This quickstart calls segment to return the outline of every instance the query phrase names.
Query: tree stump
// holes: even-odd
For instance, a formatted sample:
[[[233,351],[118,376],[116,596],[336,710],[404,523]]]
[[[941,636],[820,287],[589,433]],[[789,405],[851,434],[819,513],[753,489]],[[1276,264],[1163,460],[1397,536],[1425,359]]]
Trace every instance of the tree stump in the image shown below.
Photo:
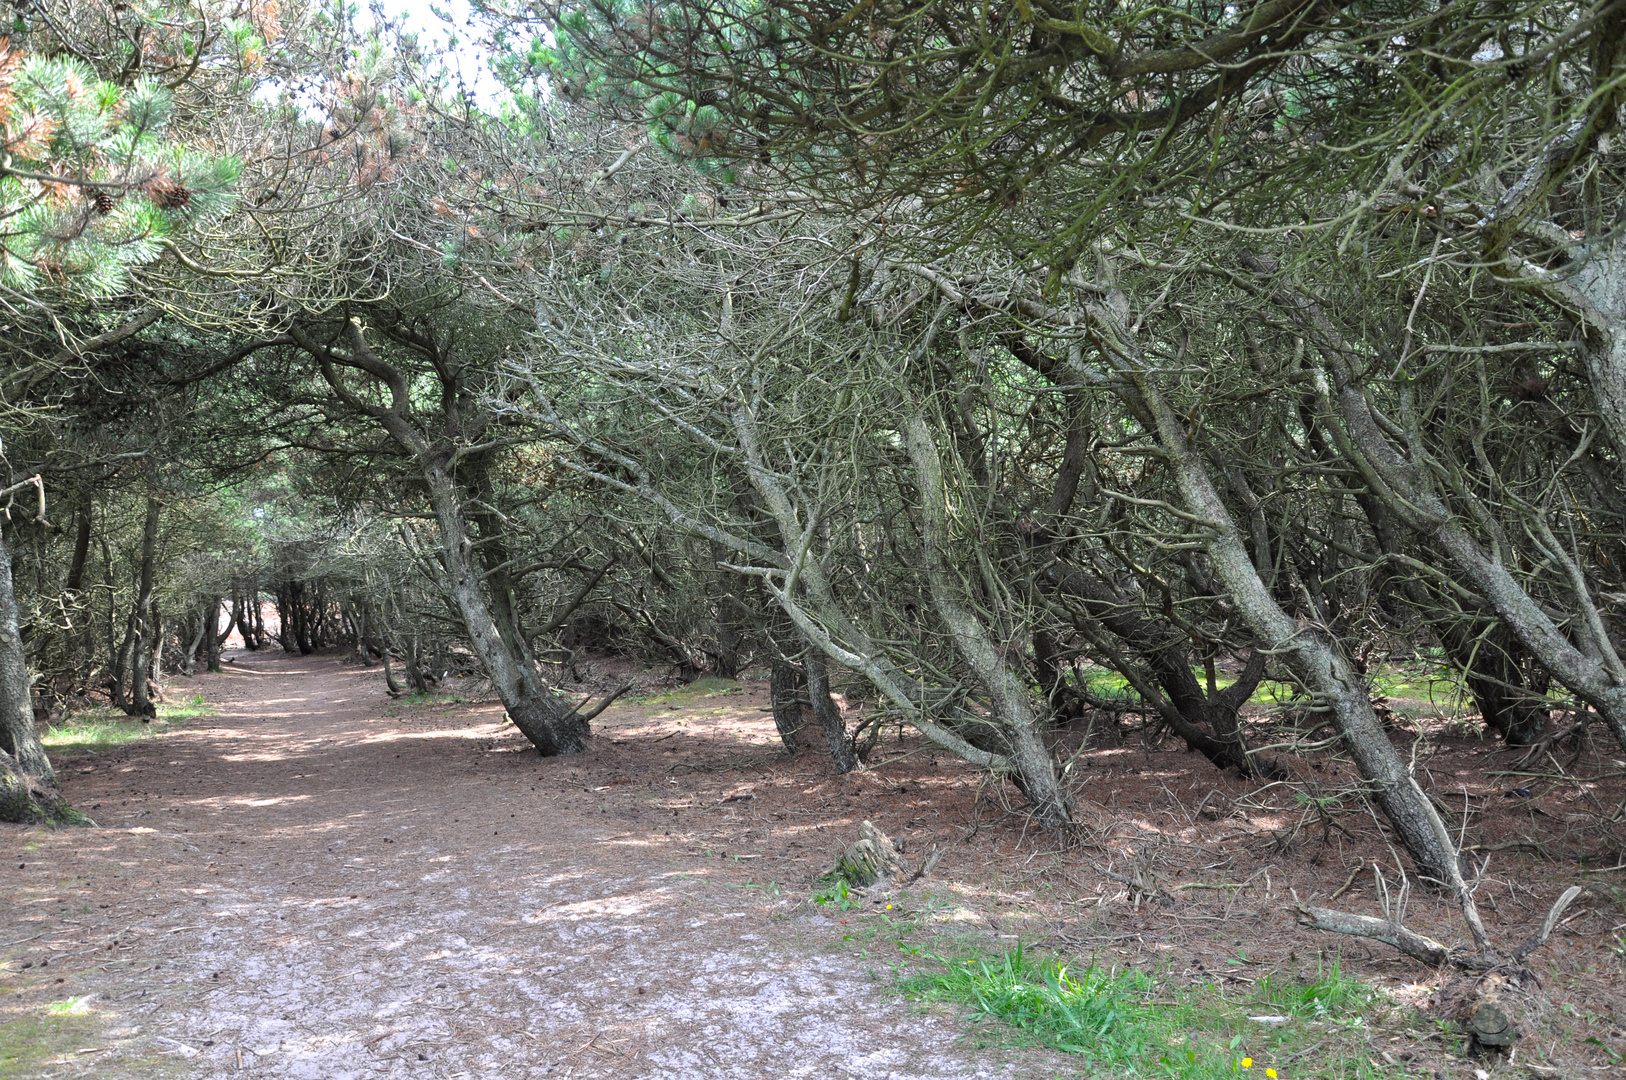
[[[1442,1004],[1446,1011],[1469,1037],[1471,1051],[1505,1052],[1513,1047],[1522,1033],[1519,1018],[1522,1010],[1516,998],[1517,986],[1500,973],[1492,970],[1479,978],[1462,980],[1442,993]]]
[[[885,879],[900,881],[909,874],[903,859],[890,839],[867,819],[859,827],[859,840],[848,847],[834,865],[820,877],[825,881],[844,880],[850,888],[865,889]]]

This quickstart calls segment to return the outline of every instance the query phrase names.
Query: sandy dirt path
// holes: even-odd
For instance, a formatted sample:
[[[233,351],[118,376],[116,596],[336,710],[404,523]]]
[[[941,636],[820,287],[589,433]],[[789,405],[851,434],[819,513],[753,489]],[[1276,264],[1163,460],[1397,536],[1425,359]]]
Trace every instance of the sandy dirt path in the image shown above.
[[[748,850],[753,833],[719,789],[675,808],[673,778],[626,762],[637,742],[687,763],[773,749],[738,736],[697,746],[706,726],[672,728],[659,748],[647,745],[670,712],[630,706],[608,713],[592,755],[544,762],[523,750],[496,706],[396,706],[380,694],[380,675],[321,657],[238,654],[226,674],[198,681],[217,714],[165,735],[67,765],[65,792],[99,821],[98,829],[7,834],[18,849],[0,877],[0,900],[13,915],[0,935],[16,996],[74,1002],[90,1044],[56,1054],[29,1076],[486,1077],[931,1078],[1029,1075],[1027,1069],[972,1050],[956,1020],[919,1014],[887,987],[884,957],[870,963],[843,939],[836,917],[809,909],[805,871],[775,896],[771,850]],[[704,813],[729,813],[736,851],[721,859],[707,846]]]

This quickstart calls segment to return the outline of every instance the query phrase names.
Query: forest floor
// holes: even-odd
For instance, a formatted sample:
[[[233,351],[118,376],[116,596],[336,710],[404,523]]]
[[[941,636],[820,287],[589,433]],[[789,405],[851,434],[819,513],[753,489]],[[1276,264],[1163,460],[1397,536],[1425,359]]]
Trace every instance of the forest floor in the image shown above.
[[[57,753],[65,793],[96,828],[0,830],[0,1077],[527,1077],[885,1078],[1263,1075],[1302,1077],[1607,1076],[1625,1062],[1621,873],[1583,873],[1558,848],[1592,844],[1622,794],[1617,780],[1506,779],[1507,753],[1473,740],[1440,740],[1427,763],[1439,790],[1457,789],[1490,856],[1478,894],[1496,941],[1522,941],[1567,882],[1588,887],[1533,965],[1543,984],[1517,1055],[1470,1060],[1438,1001],[1460,990],[1381,945],[1316,935],[1295,926],[1291,892],[1351,910],[1376,914],[1383,885],[1396,889],[1395,858],[1359,799],[1310,793],[1340,790],[1336,762],[1294,791],[1219,775],[1191,753],[1101,742],[1070,765],[1081,829],[1068,843],[1033,835],[971,771],[891,732],[864,771],[840,778],[814,750],[787,757],[779,747],[761,685],[716,680],[620,702],[597,721],[591,753],[567,759],[537,759],[492,702],[386,699],[380,671],[321,657],[236,653],[224,674],[174,680],[173,696],[200,694],[213,711],[97,752]],[[1144,971],[1132,1011],[1179,1016],[1161,1029],[1135,1018],[1113,1030],[1143,1032],[1140,1066],[1058,1051],[1055,1038],[964,1018],[964,1000],[923,991],[978,957],[994,975],[1016,947],[1113,972]],[[912,864],[938,845],[944,856],[925,882],[888,896],[822,895],[814,881],[868,818],[900,840]],[[1449,906],[1425,890],[1410,893],[1406,922],[1449,943],[1464,935]],[[1138,865],[1154,873],[1160,894],[1142,899],[1122,882]],[[1568,764],[1588,776],[1621,771],[1606,760]]]

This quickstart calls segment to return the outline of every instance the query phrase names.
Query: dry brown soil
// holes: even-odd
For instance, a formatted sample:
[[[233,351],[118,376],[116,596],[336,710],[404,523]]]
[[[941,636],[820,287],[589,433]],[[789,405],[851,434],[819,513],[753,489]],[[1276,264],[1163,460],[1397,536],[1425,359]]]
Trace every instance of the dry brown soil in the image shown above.
[[[218,711],[159,737],[62,763],[65,794],[99,823],[97,828],[1,831],[0,1022],[55,1001],[80,1018],[74,1039],[15,1076],[450,1077],[1027,1077],[1075,1075],[1063,1058],[1036,1050],[977,1050],[956,1017],[921,1011],[892,990],[884,905],[841,911],[808,903],[812,880],[868,817],[901,839],[911,860],[938,844],[947,850],[932,883],[897,903],[995,945],[1019,938],[1245,992],[1264,970],[1307,971],[1338,946],[1347,968],[1387,986],[1412,1020],[1369,1035],[1373,1066],[1413,1063],[1413,1076],[1473,1077],[1449,1035],[1422,1036],[1415,1017],[1441,988],[1437,977],[1377,946],[1326,940],[1294,927],[1288,893],[1325,896],[1348,878],[1339,906],[1371,912],[1376,902],[1370,863],[1392,853],[1364,811],[1344,809],[1327,835],[1286,792],[1218,774],[1190,753],[1103,744],[1072,765],[1084,839],[1065,846],[1032,835],[969,770],[890,733],[866,772],[837,778],[817,752],[781,753],[758,685],[711,697],[679,694],[619,704],[598,721],[592,753],[562,760],[534,757],[494,703],[394,702],[382,695],[382,673],[323,657],[236,653],[225,674],[176,683]],[[1521,938],[1567,879],[1590,886],[1537,964],[1553,1007],[1531,1059],[1568,1062],[1569,1075],[1600,1076],[1626,1040],[1619,1028],[1621,906],[1607,884],[1513,847],[1495,852],[1479,893],[1497,940]],[[1465,746],[1430,766],[1457,771],[1481,832],[1493,840],[1574,811],[1575,785],[1539,784],[1532,798],[1501,799],[1490,748]],[[1420,892],[1406,917],[1446,941],[1463,936],[1447,905]],[[1170,900],[1139,905],[1118,880],[1137,859],[1150,860]],[[1529,1075],[1492,1061],[1494,1074]]]

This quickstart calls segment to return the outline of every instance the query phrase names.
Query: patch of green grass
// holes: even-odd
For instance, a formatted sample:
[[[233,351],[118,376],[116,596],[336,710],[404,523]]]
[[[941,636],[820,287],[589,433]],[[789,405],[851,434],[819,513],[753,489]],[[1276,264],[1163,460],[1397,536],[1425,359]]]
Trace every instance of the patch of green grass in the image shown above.
[[[113,710],[98,709],[90,712],[79,713],[52,725],[42,732],[41,739],[48,750],[58,753],[95,753],[152,736],[152,726]]]
[[[84,1009],[76,1012],[58,1009],[67,1003],[57,1003],[46,1008],[44,1016],[26,1016],[15,1019],[0,1019],[0,1077],[5,1079],[42,1076],[46,1062],[94,1043],[98,1024]]]
[[[1139,703],[1140,697],[1123,675],[1113,670],[1093,667],[1082,670],[1079,680],[1083,688],[1099,698],[1123,700],[1128,703]],[[1250,702],[1256,704],[1277,704],[1298,700],[1298,692],[1291,684],[1270,680],[1261,680],[1250,698]],[[1221,676],[1216,679],[1216,689],[1224,689],[1236,683],[1235,677]],[[1193,667],[1193,673],[1201,683],[1207,676],[1201,667]]]
[[[689,684],[642,698],[629,699],[637,703],[648,706],[685,703],[698,698],[721,696],[740,693],[744,690],[742,684],[736,680],[707,675],[699,678]]]
[[[1260,978],[1257,988],[1260,1001],[1286,1011],[1291,1015],[1324,1019],[1358,1016],[1375,1003],[1379,994],[1369,984],[1342,974],[1340,960],[1336,956],[1329,965],[1319,964],[1315,978],[1289,979],[1273,973]]]
[[[1263,987],[1254,1000],[1227,998],[1218,986],[1185,988],[1134,970],[1105,969],[1094,963],[1075,965],[1058,958],[1038,956],[1019,947],[993,955],[930,956],[925,966],[898,977],[897,989],[914,1000],[962,1007],[975,1024],[981,1045],[1040,1045],[1082,1058],[1085,1075],[1211,1080],[1222,1077],[1256,1077],[1260,1080],[1320,1077],[1366,1080],[1395,1075],[1374,1064],[1360,1035],[1362,1011],[1378,1003],[1377,992],[1341,974],[1336,965],[1313,980]],[[1264,1007],[1285,1008],[1291,1019],[1278,1025],[1248,1019]]]
[[[944,970],[900,979],[899,988],[906,996],[965,1005],[978,1020],[999,1020],[1033,1040],[1066,1052],[1082,1054],[1101,1064],[1119,1064],[1129,1043],[1141,1042],[1129,1030],[1140,994],[1151,988],[1149,981],[1135,973],[1102,972],[1092,965],[1076,970],[1057,960],[1034,960],[1019,947],[990,959],[938,957]]]
[[[190,699],[157,705],[157,720],[146,724],[111,706],[99,706],[76,712],[45,728],[41,734],[42,742],[50,751],[61,754],[95,753],[150,737],[167,726],[215,713],[214,709],[205,703],[201,695],[195,695]]]
[[[190,700],[159,704],[156,708],[158,721],[172,722],[215,714],[215,708],[205,703],[201,694],[195,694]]]

